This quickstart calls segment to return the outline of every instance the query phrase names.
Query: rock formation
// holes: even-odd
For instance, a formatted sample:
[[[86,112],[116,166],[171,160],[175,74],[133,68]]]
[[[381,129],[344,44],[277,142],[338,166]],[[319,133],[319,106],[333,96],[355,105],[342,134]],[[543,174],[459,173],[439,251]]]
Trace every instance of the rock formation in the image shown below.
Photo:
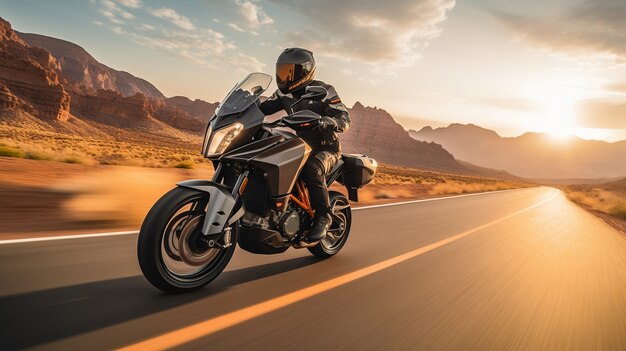
[[[433,143],[423,142],[412,139],[400,124],[396,123],[391,115],[382,109],[365,107],[357,101],[349,111],[352,122],[349,130],[340,136],[344,153],[363,153],[373,157],[379,162],[417,168],[442,170],[454,172],[461,172],[466,171],[465,167],[455,160],[453,155],[449,153],[440,145]]]
[[[185,130],[195,134],[204,131],[206,125],[206,121],[201,121],[191,117],[189,113],[174,106],[170,106],[163,101],[158,99],[149,99],[139,93],[129,97],[125,97],[120,93],[115,91],[99,89],[95,95],[73,93],[73,109],[74,113],[82,117],[110,125],[123,128],[131,128],[139,122],[144,121],[148,122],[153,119],[161,121],[175,128]]]
[[[139,93],[129,97],[125,97],[117,91],[99,89],[95,95],[84,95],[74,94],[73,109],[86,116],[105,116],[129,118],[148,120],[153,114],[152,106],[149,102],[143,95]]]
[[[191,117],[205,122],[212,116],[216,109],[219,103],[211,103],[198,99],[192,101],[192,100],[186,97],[180,96],[175,96],[175,97],[164,99],[165,103],[169,106],[174,106],[190,114]]]
[[[17,35],[32,47],[37,47],[45,49],[59,61],[61,80],[70,90],[95,95],[97,90],[101,89],[116,91],[127,97],[139,93],[150,98],[164,98],[163,94],[153,85],[145,80],[134,76],[129,73],[113,69],[99,62],[80,46],[64,40],[36,34],[17,32]]]
[[[0,82],[4,86],[2,94],[7,100],[7,105],[11,105],[11,101],[23,100],[29,103],[33,108],[34,115],[42,119],[47,120],[66,121],[70,116],[70,104],[71,98],[59,81],[58,76],[59,64],[56,59],[45,50],[39,48],[31,47],[15,34],[8,22],[0,18]],[[8,96],[13,96],[17,99],[12,99]]]
[[[7,86],[1,83],[0,84],[0,109],[13,109],[17,108],[20,104],[20,99],[11,93]]]

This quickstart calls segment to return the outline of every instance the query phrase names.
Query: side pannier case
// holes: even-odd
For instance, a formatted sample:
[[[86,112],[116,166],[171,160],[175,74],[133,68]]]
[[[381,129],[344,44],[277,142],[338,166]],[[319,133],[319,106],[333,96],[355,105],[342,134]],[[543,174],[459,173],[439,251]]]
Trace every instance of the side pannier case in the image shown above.
[[[341,156],[344,163],[342,175],[339,177],[338,181],[348,189],[348,194],[351,201],[358,201],[357,189],[358,189],[371,182],[375,175],[377,167],[377,161],[365,155],[353,154],[345,154]]]

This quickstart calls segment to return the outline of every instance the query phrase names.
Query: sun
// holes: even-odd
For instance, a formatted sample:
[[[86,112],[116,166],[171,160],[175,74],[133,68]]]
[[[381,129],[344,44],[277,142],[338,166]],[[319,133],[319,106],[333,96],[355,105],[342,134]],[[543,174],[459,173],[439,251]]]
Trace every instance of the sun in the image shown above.
[[[538,132],[546,133],[552,139],[556,141],[565,141],[569,139],[580,129],[577,124],[577,108],[580,98],[576,90],[560,84],[549,84],[544,82],[544,84],[532,86],[528,94],[536,105],[536,110],[529,124],[529,129]]]
[[[576,100],[571,98],[555,94],[551,98],[544,101],[539,117],[541,120],[541,124],[540,128],[552,138],[557,141],[564,141],[572,137],[577,128],[576,123]]]

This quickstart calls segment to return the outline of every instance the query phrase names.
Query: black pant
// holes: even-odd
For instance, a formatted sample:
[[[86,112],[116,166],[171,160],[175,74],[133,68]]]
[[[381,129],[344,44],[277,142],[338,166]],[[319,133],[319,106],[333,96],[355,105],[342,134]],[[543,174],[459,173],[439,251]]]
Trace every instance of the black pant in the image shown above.
[[[326,184],[326,176],[338,161],[340,156],[339,152],[333,150],[321,149],[316,150],[314,149],[304,166],[301,174],[301,178],[305,183],[309,192],[311,206],[315,211],[316,216],[328,214],[330,209],[329,196]]]

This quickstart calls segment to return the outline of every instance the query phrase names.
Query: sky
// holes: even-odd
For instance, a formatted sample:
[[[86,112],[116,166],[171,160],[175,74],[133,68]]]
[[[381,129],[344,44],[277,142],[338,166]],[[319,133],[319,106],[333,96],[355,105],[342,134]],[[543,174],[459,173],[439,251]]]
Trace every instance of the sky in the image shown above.
[[[317,78],[333,85],[349,107],[357,101],[387,110],[407,129],[418,129],[426,125],[438,127],[454,123],[471,123],[497,131],[501,136],[516,136],[528,132],[547,132],[557,140],[575,135],[587,139],[613,141],[626,140],[626,1],[622,0],[468,0],[464,1],[446,0],[316,0],[188,0],[184,1],[120,0],[49,1],[39,0],[0,0],[0,15],[18,31],[36,33],[64,39],[80,45],[101,62],[115,69],[127,71],[151,82],[167,96],[182,96],[218,102],[232,86],[249,72],[258,71],[273,74],[275,59],[285,47],[304,47],[314,51],[317,63]]]

